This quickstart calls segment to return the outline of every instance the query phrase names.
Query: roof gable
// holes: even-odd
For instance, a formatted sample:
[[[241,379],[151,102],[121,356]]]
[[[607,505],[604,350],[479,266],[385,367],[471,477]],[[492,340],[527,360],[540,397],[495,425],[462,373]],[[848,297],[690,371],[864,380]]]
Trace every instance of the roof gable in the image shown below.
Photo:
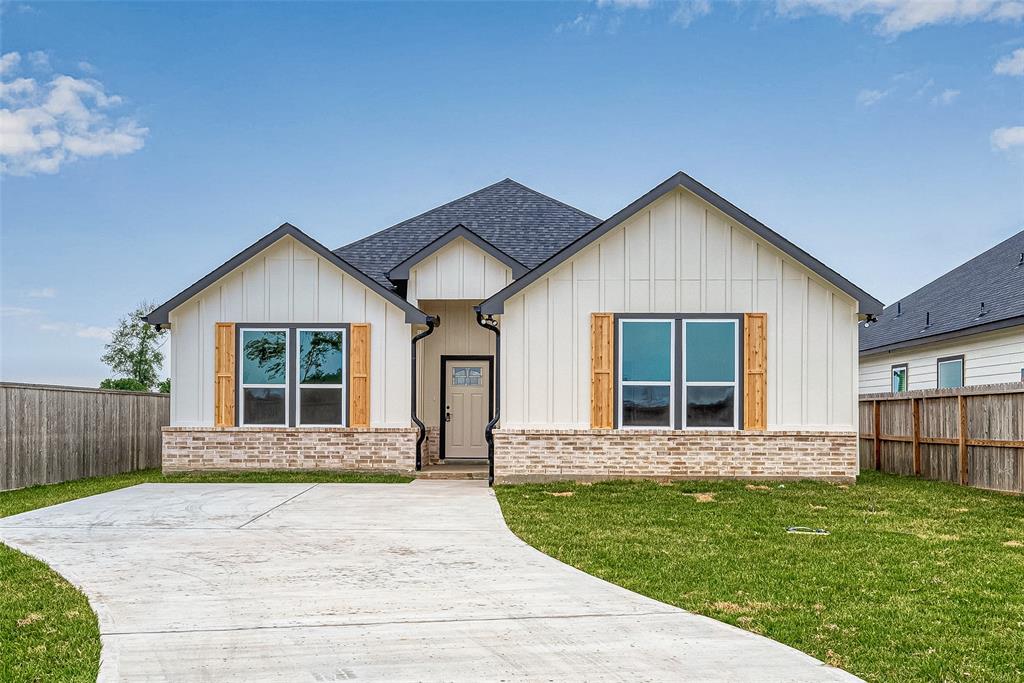
[[[415,265],[452,242],[460,238],[464,239],[510,268],[514,278],[521,277],[528,269],[521,263],[479,236],[464,226],[459,224],[422,248],[394,267],[386,274],[391,281],[405,280],[409,278],[410,271]]]
[[[220,279],[285,237],[290,236],[317,254],[333,264],[406,313],[406,322],[424,323],[428,316],[422,311],[391,290],[372,279],[299,229],[289,223],[285,223],[237,254],[202,278],[155,309],[143,318],[147,323],[158,325],[168,323],[170,312],[215,283]]]
[[[574,240],[528,273],[482,303],[479,310],[486,314],[499,314],[503,312],[505,301],[586,247],[610,232],[641,210],[677,188],[687,190],[714,207],[858,301],[859,313],[870,314],[881,312],[883,304],[832,269],[688,175],[680,171],[675,174],[609,218]]]
[[[871,324],[861,326],[859,347],[862,354],[917,345],[965,334],[972,334],[1015,325],[1024,325],[1024,229],[1002,242],[969,260],[883,310]],[[982,302],[986,308],[982,314]]]

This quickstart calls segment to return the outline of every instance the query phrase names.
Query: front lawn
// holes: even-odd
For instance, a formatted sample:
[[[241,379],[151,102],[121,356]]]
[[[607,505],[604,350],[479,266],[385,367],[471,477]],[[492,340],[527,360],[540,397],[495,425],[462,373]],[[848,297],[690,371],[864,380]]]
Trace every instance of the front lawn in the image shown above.
[[[1024,498],[869,471],[853,487],[816,483],[685,482],[668,485],[646,482],[502,486],[495,489],[507,523],[517,535],[544,552],[582,570],[645,595],[771,637],[871,681],[1024,681]],[[828,529],[828,536],[786,534],[790,525]]]
[[[46,565],[0,543],[0,681],[95,681],[99,667],[100,640],[97,620],[84,595]],[[247,483],[336,482],[395,483],[412,481],[404,476],[349,473],[311,472],[193,473],[165,476],[155,469],[30,488],[0,493],[0,518],[55,504],[142,483]]]

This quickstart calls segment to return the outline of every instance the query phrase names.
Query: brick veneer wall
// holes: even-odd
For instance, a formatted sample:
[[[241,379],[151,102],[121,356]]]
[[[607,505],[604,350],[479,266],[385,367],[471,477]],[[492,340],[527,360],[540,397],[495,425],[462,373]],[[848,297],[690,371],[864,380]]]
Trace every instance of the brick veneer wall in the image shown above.
[[[415,446],[417,430],[407,428],[378,428],[360,429],[338,428],[237,427],[231,428],[196,427],[164,427],[162,431],[163,443],[162,463],[164,472],[203,470],[241,470],[314,469],[411,473],[415,470]]]
[[[620,478],[689,479],[714,478],[771,479],[817,479],[844,482],[852,482],[858,473],[857,432],[786,431],[548,430],[544,429],[495,429],[495,477],[497,482],[511,483],[528,481],[593,480]]]
[[[440,463],[439,444],[439,437],[440,431],[438,427],[427,427],[425,440],[422,449],[422,465],[435,464]]]

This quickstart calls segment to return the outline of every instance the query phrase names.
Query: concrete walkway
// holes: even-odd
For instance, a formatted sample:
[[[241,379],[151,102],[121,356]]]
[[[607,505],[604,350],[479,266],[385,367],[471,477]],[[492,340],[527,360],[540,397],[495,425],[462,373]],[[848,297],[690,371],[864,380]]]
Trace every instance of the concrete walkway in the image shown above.
[[[570,568],[520,542],[505,526],[493,493],[481,482],[418,481],[407,485],[347,484],[145,484],[0,520],[0,540],[41,559],[84,590],[99,617],[103,648],[100,680],[158,681],[517,680],[853,681],[858,679],[775,642],[643,597]]]

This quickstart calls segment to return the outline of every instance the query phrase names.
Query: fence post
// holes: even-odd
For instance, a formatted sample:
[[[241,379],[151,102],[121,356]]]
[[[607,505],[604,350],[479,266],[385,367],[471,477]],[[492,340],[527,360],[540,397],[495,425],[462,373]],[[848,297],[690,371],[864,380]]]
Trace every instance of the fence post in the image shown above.
[[[920,405],[921,399],[917,398],[912,398],[912,420],[913,458],[914,474],[919,477],[922,471],[921,460],[920,427]]]
[[[968,426],[967,397],[961,393],[958,397],[959,426],[958,430],[960,483],[965,486],[968,482]]]
[[[873,426],[874,444],[875,470],[880,471],[882,467],[881,462],[881,436],[880,413],[880,403],[876,399],[873,403]]]

